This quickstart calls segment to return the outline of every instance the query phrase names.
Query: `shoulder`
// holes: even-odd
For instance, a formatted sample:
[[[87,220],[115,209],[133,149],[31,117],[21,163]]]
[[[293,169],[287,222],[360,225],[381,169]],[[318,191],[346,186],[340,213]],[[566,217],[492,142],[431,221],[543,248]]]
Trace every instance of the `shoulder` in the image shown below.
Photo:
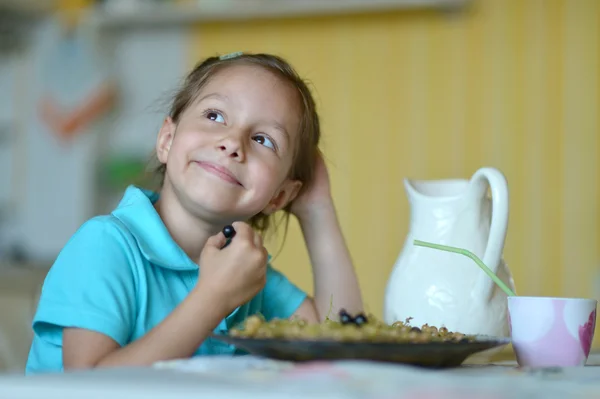
[[[125,225],[116,217],[111,214],[93,217],[82,224],[78,230],[73,235],[66,244],[65,248],[76,246],[94,247],[94,246],[110,244],[113,246],[123,246],[124,248],[134,242],[134,238]]]
[[[140,257],[137,249],[135,240],[124,225],[112,215],[102,215],[88,220],[78,229],[68,241],[59,254],[49,272],[46,280],[47,286],[67,284],[72,284],[77,282],[89,284],[100,284],[109,276],[119,276],[121,280],[133,280],[134,276],[133,270],[139,262]]]
[[[136,258],[139,251],[136,240],[129,230],[119,219],[112,215],[102,215],[90,219],[81,225],[79,229],[73,234],[61,251],[56,259],[56,263],[68,262],[93,261],[107,261],[115,258],[132,260]]]

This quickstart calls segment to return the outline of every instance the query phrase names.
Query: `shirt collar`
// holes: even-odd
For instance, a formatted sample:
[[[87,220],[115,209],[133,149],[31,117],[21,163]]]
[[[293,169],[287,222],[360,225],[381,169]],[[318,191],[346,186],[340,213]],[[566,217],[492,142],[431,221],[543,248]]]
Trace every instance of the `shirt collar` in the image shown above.
[[[119,204],[112,214],[124,224],[135,238],[144,257],[154,264],[173,270],[198,270],[198,265],[190,259],[187,255],[173,239],[153,205],[160,198],[158,193],[133,186],[129,186]]]

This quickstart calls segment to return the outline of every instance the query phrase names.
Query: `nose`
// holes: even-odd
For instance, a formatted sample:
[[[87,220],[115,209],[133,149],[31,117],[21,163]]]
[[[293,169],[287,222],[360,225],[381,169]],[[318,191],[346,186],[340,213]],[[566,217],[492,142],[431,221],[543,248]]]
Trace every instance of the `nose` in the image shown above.
[[[217,150],[225,153],[226,156],[239,162],[243,162],[245,159],[245,151],[242,139],[238,135],[230,134],[225,137],[218,142],[217,146]]]

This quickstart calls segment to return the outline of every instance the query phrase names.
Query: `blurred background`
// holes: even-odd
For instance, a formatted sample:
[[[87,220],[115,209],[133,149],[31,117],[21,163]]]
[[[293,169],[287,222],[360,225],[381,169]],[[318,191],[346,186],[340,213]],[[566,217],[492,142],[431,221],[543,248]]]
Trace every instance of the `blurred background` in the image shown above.
[[[295,0],[103,0],[0,0],[0,274],[0,294],[16,302],[26,293],[34,298],[22,307],[21,328],[28,329],[39,283],[63,245],[86,219],[114,208],[128,183],[145,184],[144,173],[171,96],[188,70],[203,57],[240,51],[276,53],[288,59],[312,84],[322,119],[326,155],[341,223],[358,271],[368,309],[381,317],[385,286],[408,232],[410,213],[402,179],[468,179],[479,167],[494,166],[504,172],[510,188],[510,219],[504,255],[521,295],[600,297],[600,79],[600,2],[596,0]],[[299,227],[293,220],[287,239],[274,264],[305,290],[312,291],[312,275]],[[7,350],[7,340],[0,342],[18,364],[30,338],[22,333],[22,347]],[[281,235],[270,241],[271,253],[278,253]],[[15,302],[2,300],[7,312],[17,313]]]

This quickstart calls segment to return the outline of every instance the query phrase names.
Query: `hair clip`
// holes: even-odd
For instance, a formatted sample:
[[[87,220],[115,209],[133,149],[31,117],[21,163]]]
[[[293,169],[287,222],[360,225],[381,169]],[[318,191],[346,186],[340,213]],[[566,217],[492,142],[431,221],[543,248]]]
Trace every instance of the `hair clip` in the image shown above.
[[[243,52],[239,51],[240,52],[235,52],[223,55],[222,55],[218,58],[221,60],[225,60],[237,57],[243,55]]]

